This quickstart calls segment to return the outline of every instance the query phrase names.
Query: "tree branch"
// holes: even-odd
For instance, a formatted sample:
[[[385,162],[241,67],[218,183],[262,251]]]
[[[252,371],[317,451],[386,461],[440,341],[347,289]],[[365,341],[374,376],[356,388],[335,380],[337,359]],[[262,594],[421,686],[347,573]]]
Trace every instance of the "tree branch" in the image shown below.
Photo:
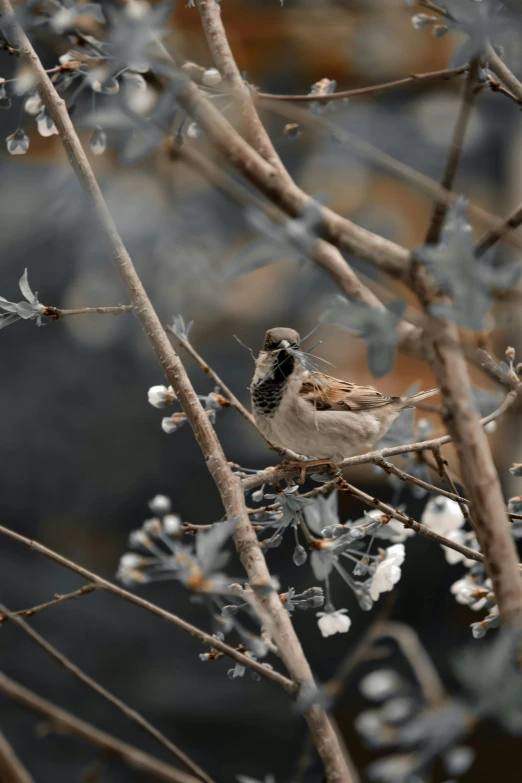
[[[213,779],[206,773],[179,748],[166,737],[140,714],[111,693],[87,674],[50,643],[17,614],[13,613],[0,603],[0,611],[4,617],[24,631],[36,645],[43,650],[63,668],[85,684],[99,695],[118,709],[128,718],[138,724],[142,730],[151,736],[195,776],[206,783],[214,783]]]
[[[253,93],[254,100],[276,100],[290,102],[308,103],[312,102],[321,104],[366,95],[371,95],[389,91],[400,87],[412,85],[437,83],[441,81],[448,81],[467,72],[469,66],[465,65],[458,68],[440,70],[426,73],[412,74],[407,77],[385,83],[343,91],[320,95],[309,94],[305,95],[281,95],[258,92]]]
[[[119,306],[105,307],[89,307],[74,309],[62,309],[51,306],[46,306],[41,316],[48,317],[52,320],[57,320],[61,317],[74,315],[93,314],[106,314],[117,315],[134,311],[134,305],[117,305]]]
[[[240,481],[231,471],[214,430],[194,390],[179,358],[172,347],[123,243],[66,109],[64,101],[60,98],[27,37],[16,21],[9,0],[0,0],[0,14],[9,25],[22,58],[31,68],[38,80],[40,94],[55,124],[74,171],[92,203],[108,242],[112,259],[119,275],[127,290],[131,303],[169,382],[174,389],[206,460],[207,465],[220,493],[227,517],[239,520],[233,535],[238,553],[252,585],[271,585],[271,577],[247,513]],[[269,630],[293,679],[299,686],[313,684],[312,673],[288,614],[275,591],[271,590],[257,597],[262,614],[270,616],[271,624]],[[351,780],[338,739],[324,710],[315,704],[305,712],[305,717],[324,765],[328,780],[334,783]],[[196,107],[201,101],[201,94],[196,85],[190,83],[179,91],[178,100],[182,105],[191,94],[196,98]],[[260,157],[258,161],[272,173],[271,166]]]
[[[2,732],[0,730],[0,779],[5,783],[34,783],[34,780],[17,756]]]
[[[12,612],[13,615],[27,617],[25,618],[31,617],[35,614],[43,610],[69,600],[78,598],[84,595],[91,593],[96,590],[96,585],[92,584],[88,584],[71,593],[60,595],[56,594],[54,599],[50,601],[25,609]],[[0,623],[7,619],[0,612]]]
[[[462,96],[461,106],[453,134],[440,185],[446,190],[452,190],[455,177],[462,157],[464,140],[469,121],[474,105],[477,93],[478,60],[473,60],[467,74]],[[425,244],[434,244],[438,242],[440,233],[448,208],[446,201],[438,200],[434,206],[430,223],[426,236]]]
[[[56,731],[70,734],[98,747],[123,761],[131,767],[168,783],[197,783],[198,779],[179,770],[128,744],[123,742],[83,721],[32,692],[0,672],[0,691],[9,697],[32,710],[42,714],[49,720]]]
[[[251,669],[265,679],[276,683],[291,693],[296,693],[297,687],[290,679],[254,660],[234,648],[170,612],[118,586],[48,548],[41,544],[5,527],[0,526],[0,533],[16,541],[54,561],[71,571],[78,574],[99,588],[144,609],[190,634],[211,649],[215,649],[234,660],[241,665]]]

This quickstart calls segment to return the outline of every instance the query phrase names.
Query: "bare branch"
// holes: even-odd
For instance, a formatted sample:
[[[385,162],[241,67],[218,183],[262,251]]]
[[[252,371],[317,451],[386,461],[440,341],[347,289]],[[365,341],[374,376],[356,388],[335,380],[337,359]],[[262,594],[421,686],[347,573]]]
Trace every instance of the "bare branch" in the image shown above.
[[[474,60],[469,69],[464,86],[459,114],[454,130],[440,186],[449,191],[453,190],[453,184],[462,156],[465,135],[474,105],[477,91],[478,60]],[[425,244],[434,244],[438,242],[440,233],[448,207],[446,201],[438,200],[434,206],[430,223],[425,240]]]
[[[0,730],[0,779],[5,783],[35,783],[33,778],[17,756],[2,732]]]
[[[389,637],[395,640],[404,656],[410,665],[420,686],[424,696],[429,704],[434,707],[440,706],[448,697],[447,693],[431,659],[419,639],[413,628],[401,622],[393,621],[387,621],[376,625],[372,633],[374,640],[384,637]]]
[[[426,73],[413,74],[404,78],[380,84],[343,91],[336,92],[318,96],[313,94],[301,95],[281,95],[258,92],[254,93],[254,100],[276,100],[301,103],[312,102],[321,104],[360,96],[377,94],[405,86],[436,83],[440,81],[448,81],[467,72],[468,65],[457,68],[440,70]]]
[[[42,316],[51,318],[49,320],[56,320],[61,317],[74,315],[95,314],[104,314],[117,315],[134,311],[134,305],[117,305],[119,306],[105,307],[89,307],[74,309],[62,309],[50,306],[47,306],[42,313]]]
[[[394,508],[383,502],[373,497],[342,479],[338,479],[337,484],[342,491],[355,497],[373,508],[380,510],[386,515],[402,522],[404,526],[413,530],[417,533],[455,551],[476,562],[485,562],[485,558],[483,554],[449,539],[435,532],[428,527],[408,516],[406,513]]]
[[[56,594],[54,599],[50,601],[25,609],[12,612],[12,614],[28,618],[41,611],[50,607],[72,599],[76,599],[84,595],[91,593],[96,590],[96,585],[92,584],[88,584],[70,593],[61,595]],[[0,623],[7,619],[2,615],[0,614]]]
[[[123,243],[66,109],[64,102],[57,93],[27,37],[16,21],[9,0],[0,0],[0,12],[9,24],[22,58],[31,68],[38,80],[40,94],[55,124],[71,164],[99,219],[108,242],[113,262],[127,290],[130,301],[168,380],[175,392],[203,453],[209,470],[219,490],[227,516],[239,520],[233,535],[238,553],[252,585],[271,585],[271,577],[247,513],[240,481],[231,471],[214,430],[194,390],[179,358],[172,347]],[[300,686],[313,684],[313,676],[289,616],[275,591],[271,590],[257,598],[261,614],[270,616],[271,626],[269,630],[294,681]],[[304,713],[330,782],[349,781],[350,777],[338,739],[323,709],[315,704]],[[196,101],[190,108],[196,110],[203,96],[195,84],[189,82],[177,95],[182,106],[192,94]],[[260,163],[272,173],[273,168],[257,155]]]
[[[185,631],[209,647],[218,650],[241,665],[251,669],[263,678],[276,683],[292,694],[297,690],[297,686],[289,679],[238,651],[234,648],[170,612],[120,587],[90,571],[39,543],[0,525],[0,533],[36,551],[73,572],[78,574],[99,588],[142,608]]]
[[[32,692],[0,672],[0,691],[9,697],[32,710],[46,717],[55,731],[70,734],[98,747],[123,761],[131,767],[168,783],[196,783],[199,779],[177,769],[132,746],[117,739],[111,735],[99,730],[91,725]]]
[[[441,488],[431,484],[403,471],[392,463],[388,462],[383,458],[375,458],[373,461],[374,464],[382,468],[386,473],[396,475],[401,481],[413,483],[427,490],[438,494],[453,500],[461,504],[469,504],[468,500],[458,495],[455,487],[452,492],[445,491]]]
[[[448,463],[441,453],[440,447],[435,447],[433,451],[440,477],[446,480],[455,495],[454,499],[458,502],[463,515],[470,525],[474,528],[474,523],[467,507],[469,505],[469,501],[456,495],[457,491],[455,484],[448,469]]]
[[[139,725],[141,729],[151,736],[163,747],[167,750],[196,777],[206,783],[214,783],[213,779],[206,773],[179,748],[150,723],[139,713],[130,707],[92,678],[44,638],[21,617],[7,609],[4,605],[0,604],[0,611],[4,617],[24,631],[32,640],[35,644],[41,648],[63,668],[121,711],[125,716]]]

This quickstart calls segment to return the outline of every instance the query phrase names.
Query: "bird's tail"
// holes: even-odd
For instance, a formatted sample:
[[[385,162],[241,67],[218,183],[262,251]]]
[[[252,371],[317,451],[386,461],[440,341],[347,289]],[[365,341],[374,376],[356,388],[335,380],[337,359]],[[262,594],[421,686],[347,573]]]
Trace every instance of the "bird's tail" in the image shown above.
[[[402,398],[405,407],[415,407],[417,403],[418,403],[426,399],[439,393],[439,389],[435,388],[430,390],[421,391],[411,395]]]

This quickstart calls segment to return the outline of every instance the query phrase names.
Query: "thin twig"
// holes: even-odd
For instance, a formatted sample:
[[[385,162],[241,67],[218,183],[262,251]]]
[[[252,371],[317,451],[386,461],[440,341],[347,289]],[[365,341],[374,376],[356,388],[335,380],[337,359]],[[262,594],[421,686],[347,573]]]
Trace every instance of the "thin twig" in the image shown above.
[[[408,516],[405,512],[394,508],[350,484],[343,479],[338,479],[337,482],[340,490],[357,498],[369,506],[381,511],[386,515],[400,521],[404,526],[413,530],[417,533],[461,554],[466,558],[482,563],[486,561],[483,554],[449,539],[437,533],[430,528]]]
[[[33,778],[17,756],[12,747],[0,730],[0,780],[4,783],[35,783]]]
[[[396,475],[401,481],[413,483],[429,491],[434,492],[462,504],[469,504],[469,501],[459,495],[454,487],[452,492],[445,491],[441,488],[424,481],[413,475],[404,472],[392,463],[388,462],[383,458],[375,458],[373,461],[374,464],[382,468],[386,473]]]
[[[103,698],[122,712],[125,716],[139,725],[141,729],[151,736],[195,776],[206,783],[214,783],[213,779],[205,772],[188,756],[139,713],[121,700],[88,675],[42,636],[24,620],[16,614],[10,611],[0,603],[0,612],[23,631],[38,646],[43,650],[64,669],[81,681]]]
[[[446,480],[455,495],[453,499],[457,501],[464,517],[474,529],[474,523],[468,509],[469,500],[457,496],[457,489],[448,469],[448,463],[441,453],[440,447],[434,447],[432,451],[437,464],[440,477]]]
[[[209,647],[218,650],[241,665],[251,669],[265,679],[275,682],[289,692],[294,693],[297,689],[296,685],[289,679],[238,651],[234,648],[170,612],[120,587],[90,571],[39,543],[5,527],[0,526],[0,533],[36,551],[73,572],[78,574],[99,588],[142,608],[185,631]]]
[[[417,84],[436,83],[440,81],[448,81],[467,72],[469,66],[465,65],[458,68],[441,70],[416,74],[412,74],[407,77],[385,83],[326,94],[282,95],[259,92],[253,92],[255,100],[274,100],[305,103],[312,102],[321,104],[355,97],[363,95],[370,95],[384,92],[405,86]]]
[[[84,595],[91,593],[97,589],[97,586],[93,584],[88,584],[70,593],[61,595],[56,594],[53,600],[25,609],[12,612],[13,615],[21,616],[27,618],[31,617],[35,614],[43,610],[69,600],[73,599],[77,599]],[[2,615],[0,614],[0,623],[7,619]]]
[[[404,623],[396,621],[388,621],[378,624],[373,630],[373,640],[384,637],[389,637],[395,640],[412,669],[419,684],[426,700],[431,706],[438,707],[448,699],[448,695],[433,663],[419,639],[414,629]]]
[[[177,396],[206,460],[206,464],[219,490],[227,517],[239,520],[232,537],[251,585],[271,585],[271,576],[247,513],[240,481],[230,469],[220,443],[182,364],[171,344],[121,238],[65,106],[46,73],[39,58],[24,32],[17,22],[9,0],[0,0],[0,12],[20,50],[23,61],[27,63],[37,78],[41,97],[55,124],[72,166],[98,218],[107,241],[112,260],[153,350]],[[260,614],[270,619],[269,630],[297,687],[313,684],[312,672],[289,616],[275,591],[271,590],[256,595]],[[349,778],[337,737],[323,708],[315,704],[305,711],[304,715],[332,781],[348,780]],[[190,103],[191,112],[196,109],[191,96],[200,104],[203,96],[198,87],[187,79],[185,86],[180,88],[177,97],[181,106]],[[273,172],[272,166],[256,155],[264,167]],[[249,145],[243,142],[250,153],[255,154]],[[228,125],[217,111],[222,122]]]
[[[452,191],[455,177],[461,160],[465,136],[477,94],[478,60],[474,59],[471,64],[468,71],[463,90],[459,114],[453,133],[440,185],[447,191]],[[430,223],[426,236],[425,244],[437,244],[442,226],[447,212],[448,206],[445,200],[437,200],[434,206]]]
[[[51,318],[49,320],[56,320],[61,317],[74,315],[93,314],[104,314],[117,315],[134,311],[134,305],[117,305],[119,306],[103,307],[89,307],[74,309],[62,309],[51,306],[47,306],[42,313],[42,316]]]
[[[117,739],[111,735],[98,729],[34,693],[0,672],[0,692],[32,710],[46,717],[50,723],[50,729],[62,733],[70,734],[98,747],[113,756],[120,759],[133,768],[152,776],[167,783],[198,783],[198,779],[132,746]]]

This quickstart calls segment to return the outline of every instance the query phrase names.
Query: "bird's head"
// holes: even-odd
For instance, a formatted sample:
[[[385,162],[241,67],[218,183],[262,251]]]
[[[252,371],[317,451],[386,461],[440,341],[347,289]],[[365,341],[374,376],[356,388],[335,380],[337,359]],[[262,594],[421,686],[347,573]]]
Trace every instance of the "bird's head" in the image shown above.
[[[297,331],[289,328],[279,327],[270,329],[266,333],[262,351],[271,353],[289,348],[299,348],[300,337]]]

